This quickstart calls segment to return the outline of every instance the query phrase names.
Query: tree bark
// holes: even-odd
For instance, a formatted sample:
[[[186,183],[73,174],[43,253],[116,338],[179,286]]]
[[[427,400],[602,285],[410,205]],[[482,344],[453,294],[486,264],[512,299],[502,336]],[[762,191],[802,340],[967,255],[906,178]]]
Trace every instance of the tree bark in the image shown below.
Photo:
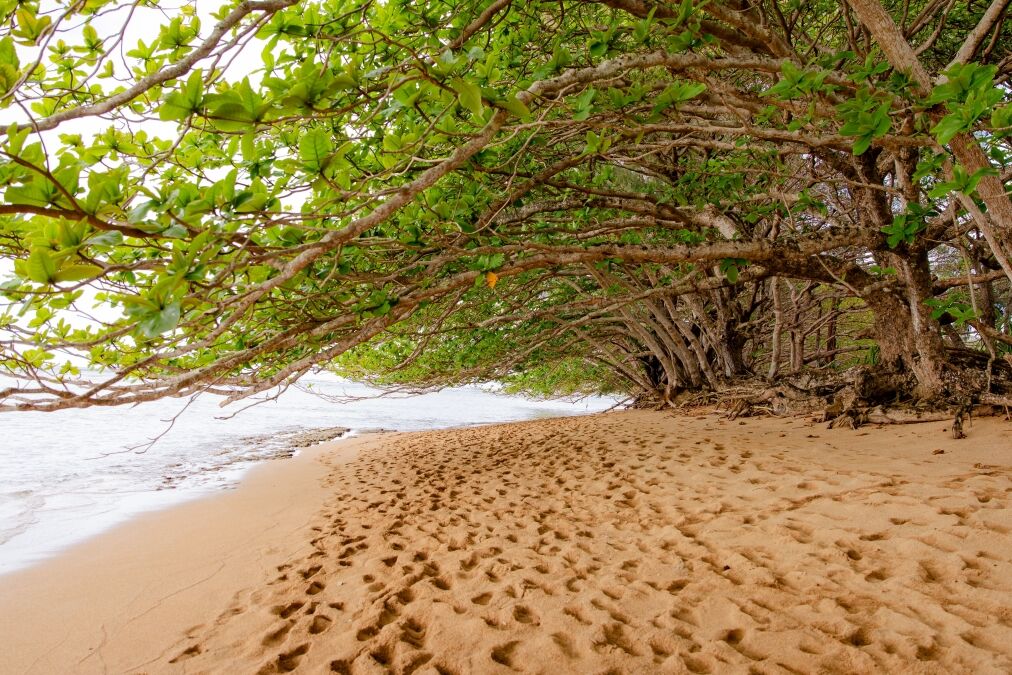
[[[775,276],[771,279],[770,286],[773,299],[774,315],[774,325],[772,337],[771,352],[771,360],[768,375],[768,380],[773,380],[777,375],[779,370],[781,355],[781,336],[783,328],[783,315],[781,299],[779,289],[779,277]]]
[[[864,297],[874,316],[873,330],[879,347],[879,367],[888,372],[908,372],[913,374],[916,381],[914,396],[923,399],[934,399],[943,394],[945,387],[942,373],[945,363],[944,343],[937,323],[923,305],[923,289],[911,288],[911,283],[903,283],[902,294],[892,289],[876,289]],[[909,272],[905,275],[920,287],[924,283],[923,274]],[[911,301],[916,303],[915,308],[911,309]]]

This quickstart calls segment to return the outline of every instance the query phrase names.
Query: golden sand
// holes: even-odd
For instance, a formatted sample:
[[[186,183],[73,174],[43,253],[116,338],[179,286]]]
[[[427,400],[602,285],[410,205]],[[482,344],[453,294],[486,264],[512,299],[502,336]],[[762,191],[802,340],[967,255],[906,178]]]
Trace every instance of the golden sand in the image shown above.
[[[682,417],[663,412],[624,412],[467,429],[381,436],[336,444],[282,468],[262,470],[234,494],[171,510],[104,536],[45,565],[0,580],[0,614],[13,672],[421,673],[1008,673],[1012,668],[1012,424],[998,420],[976,420],[966,440],[950,440],[938,424],[833,432],[800,420],[725,421],[716,416]],[[135,562],[119,574],[88,575],[126,556]],[[217,541],[236,529],[232,542]]]

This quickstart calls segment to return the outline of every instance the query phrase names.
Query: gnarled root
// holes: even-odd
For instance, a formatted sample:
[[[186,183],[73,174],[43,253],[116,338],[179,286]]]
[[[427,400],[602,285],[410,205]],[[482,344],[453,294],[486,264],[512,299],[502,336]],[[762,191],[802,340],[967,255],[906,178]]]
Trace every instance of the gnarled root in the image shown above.
[[[866,366],[857,367],[843,373],[815,371],[797,373],[772,383],[759,381],[743,382],[711,394],[721,402],[729,420],[760,414],[784,415],[813,415],[813,421],[827,424],[831,428],[856,428],[868,424],[908,424],[944,421],[953,422],[948,429],[954,438],[964,438],[971,412],[983,416],[1004,410],[1006,418],[1012,419],[1012,369],[1007,364],[987,359],[986,355],[968,350],[955,350],[946,370],[947,385],[945,394],[930,400],[916,399],[916,383],[910,373]]]

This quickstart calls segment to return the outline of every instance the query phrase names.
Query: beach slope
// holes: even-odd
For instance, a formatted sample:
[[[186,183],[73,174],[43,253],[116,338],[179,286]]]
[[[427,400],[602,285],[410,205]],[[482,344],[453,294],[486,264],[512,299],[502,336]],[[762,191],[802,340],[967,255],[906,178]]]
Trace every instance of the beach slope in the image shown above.
[[[156,548],[125,526],[119,534],[152,569],[129,568],[88,579],[90,566],[102,566],[99,546],[87,560],[75,552],[0,583],[0,615],[14,652],[15,672],[198,672],[475,673],[1012,673],[1012,424],[996,419],[975,420],[967,440],[951,440],[940,423],[832,431],[799,419],[727,421],[715,415],[679,416],[666,412],[633,411],[466,429],[380,436],[320,451],[301,487],[243,517],[268,523],[282,509],[295,509],[282,527],[248,528],[226,561],[232,572],[216,577],[221,551],[202,554],[200,537]],[[164,515],[162,539],[176,537],[178,528],[227,528],[240,514],[220,507],[184,515],[185,506]],[[81,610],[86,596],[104,597],[104,609],[130,596],[131,616],[116,627]],[[80,588],[74,598],[62,597],[59,578],[72,564]],[[192,585],[182,592],[172,573],[189,558]],[[62,648],[43,654],[41,631],[59,632]],[[171,602],[166,591],[189,593],[200,601]],[[152,638],[152,620],[160,611],[164,631]],[[19,596],[35,603],[13,606]]]

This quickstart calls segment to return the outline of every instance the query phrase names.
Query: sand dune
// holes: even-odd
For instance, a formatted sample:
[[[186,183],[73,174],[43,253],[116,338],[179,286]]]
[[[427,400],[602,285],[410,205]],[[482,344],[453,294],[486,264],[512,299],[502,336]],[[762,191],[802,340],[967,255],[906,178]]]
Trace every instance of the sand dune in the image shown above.
[[[582,418],[391,436],[365,447],[355,461],[334,466],[325,480],[331,496],[305,533],[311,548],[279,565],[270,583],[246,588],[216,618],[195,626],[151,672],[510,673],[1012,673],[1012,471],[1012,426],[996,420],[977,421],[968,440],[950,441],[939,424],[861,431],[829,431],[797,421],[753,420],[744,423],[650,412],[626,412]]]

